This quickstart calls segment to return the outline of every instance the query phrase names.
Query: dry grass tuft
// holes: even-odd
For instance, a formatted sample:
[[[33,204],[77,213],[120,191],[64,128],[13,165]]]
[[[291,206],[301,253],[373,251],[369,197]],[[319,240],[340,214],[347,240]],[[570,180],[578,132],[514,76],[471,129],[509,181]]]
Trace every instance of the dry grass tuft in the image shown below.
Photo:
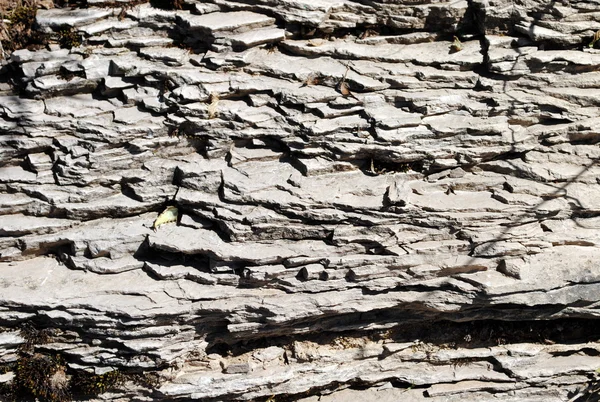
[[[45,45],[47,41],[46,35],[36,31],[33,28],[37,11],[41,4],[38,0],[0,0],[0,58],[6,58],[12,51],[24,48],[35,49]]]

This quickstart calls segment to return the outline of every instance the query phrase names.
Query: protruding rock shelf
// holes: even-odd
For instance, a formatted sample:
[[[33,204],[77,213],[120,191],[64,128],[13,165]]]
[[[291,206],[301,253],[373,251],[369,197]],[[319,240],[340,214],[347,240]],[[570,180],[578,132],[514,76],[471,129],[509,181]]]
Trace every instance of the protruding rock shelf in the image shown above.
[[[2,65],[0,91],[0,392],[10,400],[33,392],[23,380],[25,361],[45,362],[56,398],[41,393],[42,399],[253,401],[583,401],[597,393],[600,347],[600,43],[592,40],[600,28],[600,2],[452,1],[183,0],[164,10],[153,3],[87,1],[87,8],[57,8],[37,11],[37,29],[54,39],[74,34],[83,44],[66,50],[53,43],[43,50],[16,50]],[[176,222],[154,222],[168,206]],[[84,372],[99,385],[81,389]]]

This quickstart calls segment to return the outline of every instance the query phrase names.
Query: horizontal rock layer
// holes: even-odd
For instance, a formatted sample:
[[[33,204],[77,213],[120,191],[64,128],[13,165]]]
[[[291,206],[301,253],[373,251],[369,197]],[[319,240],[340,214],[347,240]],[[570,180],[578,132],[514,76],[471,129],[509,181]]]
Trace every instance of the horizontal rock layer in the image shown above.
[[[185,0],[176,11],[157,8],[150,4],[89,2],[86,9],[57,8],[37,11],[37,27],[52,36],[69,29],[84,41],[78,48],[15,51],[2,68],[7,81],[0,96],[0,237],[2,364],[17,362],[28,339],[20,329],[25,324],[52,330],[52,337],[34,348],[41,353],[60,353],[70,370],[159,374],[154,387],[128,382],[102,399],[171,400],[317,400],[413,400],[541,400],[585,397],[598,366],[600,203],[598,179],[600,53],[592,39],[600,21],[595,2],[421,1],[378,2]],[[168,206],[177,208],[163,224],[155,220]]]

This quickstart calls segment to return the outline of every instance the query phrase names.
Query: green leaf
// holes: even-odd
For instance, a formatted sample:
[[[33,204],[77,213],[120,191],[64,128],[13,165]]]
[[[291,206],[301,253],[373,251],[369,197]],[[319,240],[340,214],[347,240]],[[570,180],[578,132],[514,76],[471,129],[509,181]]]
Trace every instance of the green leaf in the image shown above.
[[[176,222],[178,217],[178,209],[173,206],[169,206],[158,216],[153,225],[152,228],[156,231],[158,227],[164,224],[171,222]]]

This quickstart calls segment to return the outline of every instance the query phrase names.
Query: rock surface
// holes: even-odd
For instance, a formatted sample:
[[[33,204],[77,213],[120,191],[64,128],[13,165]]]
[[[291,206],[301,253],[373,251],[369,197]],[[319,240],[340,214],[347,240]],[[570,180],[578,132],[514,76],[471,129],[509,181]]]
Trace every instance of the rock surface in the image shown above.
[[[92,2],[84,9],[57,8],[38,12],[39,29],[52,33],[69,27],[84,43],[71,49],[17,50],[1,70],[13,88],[0,91],[0,363],[10,368],[21,357],[28,326],[51,330],[53,335],[34,346],[36,352],[62,355],[69,375],[82,370],[100,375],[116,370],[132,377],[100,396],[103,400],[138,400],[465,401],[584,400],[597,390],[595,372],[599,368],[600,268],[600,149],[600,44],[589,46],[600,27],[599,2],[511,1],[340,1],[184,0],[181,9],[159,9],[149,4]],[[154,221],[169,206],[177,207],[178,220],[159,224]],[[131,380],[140,373],[157,375],[153,385]],[[12,382],[10,369],[0,377],[1,385]]]

